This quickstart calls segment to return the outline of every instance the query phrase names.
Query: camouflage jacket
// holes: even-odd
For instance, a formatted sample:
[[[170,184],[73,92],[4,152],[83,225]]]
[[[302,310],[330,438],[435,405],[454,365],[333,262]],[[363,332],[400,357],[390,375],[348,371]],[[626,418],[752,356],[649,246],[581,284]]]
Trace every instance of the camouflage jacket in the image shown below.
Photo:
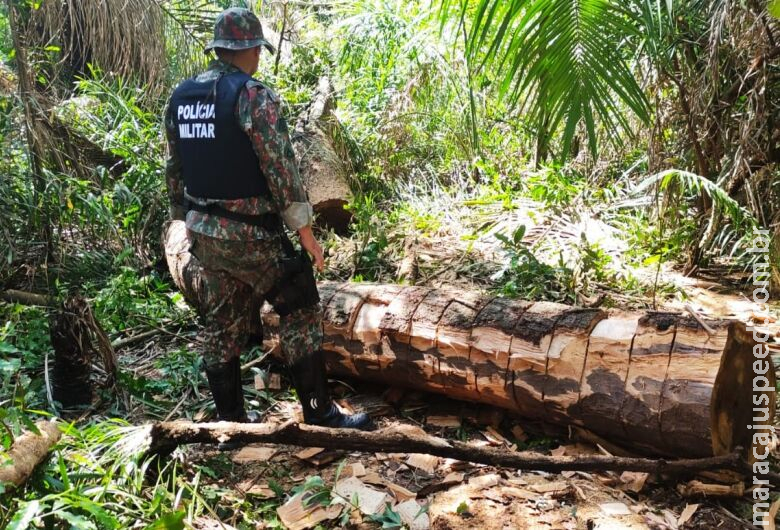
[[[205,205],[216,204],[222,208],[244,214],[257,215],[274,212],[280,214],[288,227],[294,231],[312,223],[312,209],[298,171],[286,121],[281,114],[280,101],[276,94],[258,81],[252,80],[241,90],[236,105],[235,116],[242,129],[246,131],[259,160],[258,178],[266,178],[273,200],[260,197],[225,200],[205,199],[188,195],[183,182],[182,163],[176,147],[177,133],[170,104],[166,108],[164,121],[168,148],[168,158],[166,166],[166,179],[172,219],[186,219],[186,227],[195,232],[216,238],[232,240],[251,240],[268,238],[268,233],[266,229],[204,213],[184,210],[186,200]],[[236,67],[218,60],[213,60],[206,71],[196,77],[196,81],[203,82],[215,79],[222,73],[228,74],[238,71]]]

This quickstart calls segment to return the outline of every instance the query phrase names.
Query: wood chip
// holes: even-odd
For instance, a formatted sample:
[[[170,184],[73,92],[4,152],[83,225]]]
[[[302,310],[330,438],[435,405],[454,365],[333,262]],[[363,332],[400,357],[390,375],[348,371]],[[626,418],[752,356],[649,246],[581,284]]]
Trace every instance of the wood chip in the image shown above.
[[[364,483],[383,486],[386,481],[377,473],[373,471],[370,471],[360,478]]]
[[[264,380],[262,374],[255,374],[254,381],[254,388],[257,390],[263,390],[267,387]]]
[[[483,475],[474,477],[468,480],[468,484],[474,488],[479,489],[483,489],[495,486],[499,483],[500,477],[494,473]]]
[[[303,507],[303,494],[298,494],[293,497],[286,503],[277,509],[277,514],[282,522],[288,530],[303,530],[314,527],[323,521],[335,519],[340,515],[342,508],[340,505],[333,505],[326,508],[316,504],[307,508]]]
[[[528,437],[524,430],[518,425],[513,426],[511,431],[513,436],[516,440],[520,442],[524,442],[528,440]]]
[[[355,477],[350,477],[337,483],[333,490],[336,495],[334,502],[341,503],[351,503],[356,499],[359,510],[366,515],[372,515],[383,511],[386,503],[390,501],[390,497],[385,493],[368,487],[359,479]]]
[[[271,390],[280,390],[282,387],[281,382],[281,378],[280,374],[276,373],[271,373],[269,377],[268,388]]]
[[[363,464],[359,462],[350,464],[351,475],[357,477],[362,477],[366,475],[366,470]]]
[[[630,515],[633,513],[626,504],[619,502],[615,502],[611,503],[604,503],[599,505],[603,513],[609,516],[613,516]]]
[[[311,447],[303,450],[295,454],[294,456],[302,460],[308,460],[321,453],[324,451],[324,448]]]
[[[687,504],[677,521],[677,526],[682,526],[691,519],[697,510],[700,504]]]
[[[550,451],[551,455],[555,457],[560,457],[565,456],[567,451],[567,447],[562,445]]]
[[[621,474],[620,478],[621,482],[625,485],[625,489],[637,493],[639,493],[644,487],[649,475],[648,473],[634,472],[626,471]]]
[[[238,464],[245,464],[253,462],[260,462],[269,460],[278,452],[277,448],[255,444],[242,447],[237,453],[232,456],[232,461]]]
[[[561,496],[568,493],[570,486],[565,482],[559,481],[557,482],[548,482],[540,484],[530,485],[530,489],[538,493],[546,494],[550,494],[552,497]]]
[[[431,426],[445,428],[461,428],[461,420],[456,416],[428,416],[426,419],[426,424]]]
[[[391,482],[387,482],[386,486],[397,502],[404,502],[412,499],[416,499],[417,494],[397,484]]]
[[[524,489],[510,486],[506,486],[499,489],[502,495],[518,499],[529,500],[535,500],[539,498],[539,494],[534,493]]]
[[[445,476],[442,482],[447,484],[454,483],[459,483],[463,482],[464,478],[465,478],[464,473],[458,472],[453,472]]]
[[[430,526],[430,518],[424,507],[414,500],[410,500],[405,502],[398,504],[394,509],[399,515],[403,523],[411,530],[427,530]]]
[[[434,474],[439,462],[439,458],[431,455],[428,455],[415,453],[410,455],[406,461],[406,464],[410,466],[424,471],[429,474]]]
[[[740,497],[744,495],[745,491],[745,487],[744,482],[739,482],[731,485],[702,483],[696,480],[683,484],[678,484],[677,489],[680,494],[685,497],[699,496],[722,497]]]
[[[239,483],[236,485],[237,489],[246,495],[251,495],[266,499],[274,498],[276,494],[266,483],[255,484],[250,480]]]
[[[491,445],[509,445],[508,440],[502,435],[493,427],[489,427],[484,431],[482,433],[483,435]]]

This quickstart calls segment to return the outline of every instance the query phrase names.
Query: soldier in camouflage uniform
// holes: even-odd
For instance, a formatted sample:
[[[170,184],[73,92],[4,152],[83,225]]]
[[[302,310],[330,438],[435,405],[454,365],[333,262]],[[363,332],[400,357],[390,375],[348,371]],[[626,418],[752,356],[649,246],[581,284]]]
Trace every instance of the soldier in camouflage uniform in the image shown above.
[[[320,271],[324,265],[322,250],[312,233],[312,209],[297,168],[286,122],[281,114],[279,97],[270,89],[250,76],[256,72],[262,46],[273,52],[273,46],[265,40],[259,19],[247,9],[231,8],[217,16],[213,40],[205,50],[216,50],[217,57],[205,72],[179,85],[171,97],[164,117],[169,156],[166,175],[172,218],[185,220],[193,254],[204,267],[198,309],[205,328],[207,376],[220,421],[255,421],[254,415],[245,412],[240,376],[240,354],[256,342],[260,306],[267,299],[280,315],[280,340],[307,423],[336,427],[368,428],[371,422],[365,414],[347,415],[340,412],[329,397],[322,349],[322,316],[309,254]],[[298,234],[303,251],[296,252],[283,229],[282,222]]]

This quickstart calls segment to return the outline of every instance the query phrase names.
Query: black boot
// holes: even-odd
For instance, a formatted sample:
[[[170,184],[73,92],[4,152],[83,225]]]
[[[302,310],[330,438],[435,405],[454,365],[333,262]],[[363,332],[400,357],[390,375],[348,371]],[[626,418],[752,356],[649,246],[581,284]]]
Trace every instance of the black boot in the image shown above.
[[[367,414],[361,413],[350,415],[342,413],[332,401],[329,394],[323,351],[319,349],[309,356],[298,361],[290,367],[292,373],[293,383],[302,406],[305,423],[320,426],[338,428],[351,428],[365,430],[369,430],[373,428],[371,420]]]
[[[225,421],[247,423],[254,423],[260,421],[260,415],[254,411],[247,413],[244,407],[243,390],[241,383],[241,374],[240,359],[236,357],[227,362],[205,368],[209,385],[215,404],[218,420]],[[241,444],[238,442],[225,442],[219,444],[219,450],[231,450],[236,448]]]

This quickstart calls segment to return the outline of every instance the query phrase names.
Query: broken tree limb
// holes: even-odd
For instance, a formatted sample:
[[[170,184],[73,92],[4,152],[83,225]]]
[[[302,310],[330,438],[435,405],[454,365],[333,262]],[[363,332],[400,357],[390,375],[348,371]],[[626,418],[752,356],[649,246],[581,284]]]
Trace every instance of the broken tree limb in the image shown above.
[[[197,443],[218,443],[230,440],[245,443],[273,443],[353,451],[398,453],[421,453],[464,461],[523,470],[533,470],[550,472],[571,471],[635,471],[667,476],[692,476],[702,471],[716,469],[738,470],[743,467],[738,453],[708,458],[672,460],[602,456],[547,456],[529,452],[517,452],[501,448],[475,446],[455,440],[446,440],[396,425],[379,431],[367,432],[350,429],[334,429],[303,424],[292,421],[281,424],[252,424],[223,422],[213,423],[195,423],[184,421],[158,423],[151,426],[150,453],[165,452],[179,445]]]
[[[56,302],[51,297],[36,293],[11,289],[9,289],[4,291],[0,292],[0,299],[12,303],[17,303],[25,305],[34,305],[46,307],[54,304]]]
[[[0,462],[0,483],[12,485],[16,487],[21,486],[29,478],[33,471],[47,456],[51,449],[61,437],[61,433],[56,423],[45,421],[38,421],[35,426],[40,430],[40,435],[28,431],[16,438],[7,454],[8,465],[1,465],[5,464],[4,457]]]
[[[576,425],[637,453],[695,458],[729,454],[740,445],[750,454],[766,442],[754,435],[771,425],[775,407],[775,373],[767,356],[766,389],[753,393],[755,340],[742,322],[722,320],[705,320],[710,332],[691,316],[659,312],[632,312],[574,308],[560,304],[507,299],[467,290],[446,290],[412,286],[325,282],[319,285],[324,317],[324,348],[329,372],[338,376],[351,376],[392,386],[404,386],[504,408],[531,419],[566,427]],[[175,282],[189,302],[198,299],[200,264],[190,254],[183,223],[170,224],[165,235],[167,263]],[[266,312],[263,323],[270,339],[278,325],[278,317]],[[754,422],[753,402],[764,393],[766,408]]]

